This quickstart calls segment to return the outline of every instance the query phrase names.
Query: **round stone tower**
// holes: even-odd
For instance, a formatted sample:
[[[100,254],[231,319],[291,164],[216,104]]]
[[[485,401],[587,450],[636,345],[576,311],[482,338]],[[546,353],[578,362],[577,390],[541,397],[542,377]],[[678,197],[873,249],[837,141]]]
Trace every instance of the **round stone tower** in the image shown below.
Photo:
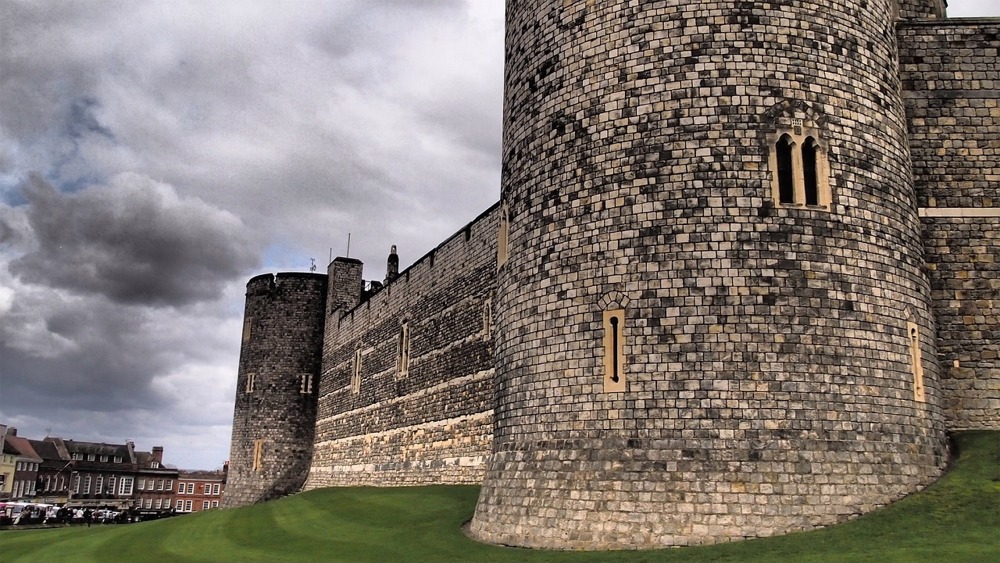
[[[565,548],[633,548],[706,543],[783,533],[846,520],[921,488],[941,473],[947,454],[933,333],[895,57],[894,3],[889,0],[832,0],[828,2],[508,0],[503,164],[500,265],[496,307],[497,364],[494,451],[470,531],[484,541],[523,546]]]
[[[299,490],[307,474],[312,452],[318,391],[318,381],[322,352],[327,276],[322,274],[280,273],[257,276],[248,281],[242,345],[237,385],[229,470],[224,503],[227,507],[242,506],[286,495]]]

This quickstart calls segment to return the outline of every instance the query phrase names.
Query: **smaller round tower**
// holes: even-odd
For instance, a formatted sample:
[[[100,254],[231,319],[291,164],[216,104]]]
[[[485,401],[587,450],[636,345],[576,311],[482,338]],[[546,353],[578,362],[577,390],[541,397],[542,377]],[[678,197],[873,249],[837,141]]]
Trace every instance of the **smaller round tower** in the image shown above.
[[[229,470],[224,506],[231,507],[247,505],[293,493],[301,488],[310,463],[315,424],[319,371],[322,353],[327,275],[308,273],[281,273],[256,276],[247,283],[245,316],[237,385]]]

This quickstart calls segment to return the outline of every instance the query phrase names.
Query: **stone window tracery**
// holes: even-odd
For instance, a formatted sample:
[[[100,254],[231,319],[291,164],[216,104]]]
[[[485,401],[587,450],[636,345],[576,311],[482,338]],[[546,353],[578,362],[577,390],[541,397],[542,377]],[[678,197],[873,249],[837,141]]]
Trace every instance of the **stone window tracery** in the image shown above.
[[[823,137],[826,126],[826,119],[809,104],[800,100],[788,100],[775,105],[762,116],[765,123],[768,163],[771,179],[773,199],[777,207],[798,207],[830,211],[833,207],[827,144]]]
[[[254,448],[252,460],[252,471],[256,472],[261,470],[262,466],[262,462],[264,439],[259,439],[254,442]]]
[[[910,364],[914,385],[914,400],[920,402],[926,402],[926,397],[923,379],[922,358],[920,343],[919,331],[918,326],[910,321],[907,325],[907,332],[910,355]]]
[[[510,211],[508,205],[505,203],[501,205],[499,217],[499,224],[497,246],[497,267],[499,268],[507,262],[509,255],[509,231]]]
[[[404,378],[408,373],[410,354],[410,334],[408,321],[402,321],[400,328],[397,349],[397,378]]]
[[[623,392],[627,390],[626,371],[626,336],[625,332],[626,316],[626,309],[631,300],[621,292],[613,291],[601,299],[602,317],[603,391],[607,393],[614,392]]]
[[[351,384],[352,394],[360,394],[362,362],[362,350],[359,349],[355,351],[353,366],[353,371]]]
[[[796,126],[790,129],[779,130],[775,135],[776,139],[771,145],[770,167],[772,171],[772,186],[773,196],[780,206],[799,206],[830,209],[831,197],[825,148],[815,131],[805,129],[801,126]]]

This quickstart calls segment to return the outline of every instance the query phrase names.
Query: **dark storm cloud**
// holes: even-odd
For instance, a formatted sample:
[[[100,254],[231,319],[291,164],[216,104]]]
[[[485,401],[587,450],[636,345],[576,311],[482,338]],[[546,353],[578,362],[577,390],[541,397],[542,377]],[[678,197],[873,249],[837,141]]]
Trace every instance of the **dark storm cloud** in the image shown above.
[[[137,432],[135,428],[123,427],[120,417],[132,417],[137,413],[156,413],[142,424],[154,424],[168,415],[178,401],[196,394],[203,408],[212,411],[193,416],[201,421],[229,417],[217,405],[227,403],[223,397],[213,396],[217,386],[208,377],[217,375],[212,369],[195,368],[196,377],[185,377],[183,394],[163,383],[184,372],[183,366],[205,366],[225,360],[235,337],[199,330],[202,325],[226,326],[237,332],[237,323],[228,320],[229,312],[222,307],[204,308],[195,312],[176,310],[163,311],[113,303],[100,296],[71,296],[20,288],[4,315],[8,322],[0,327],[0,355],[2,359],[3,389],[2,401],[5,415],[13,420],[28,416],[39,417],[60,433],[92,436],[96,433]],[[53,411],[62,413],[60,420],[48,417]]]
[[[1,418],[30,434],[47,427],[83,439],[120,438],[126,424],[131,438],[150,436],[173,452],[217,460],[225,459],[239,350],[243,289],[249,275],[275,270],[305,270],[313,257],[322,269],[330,247],[341,255],[352,232],[351,256],[367,261],[366,277],[380,277],[389,244],[400,243],[404,262],[416,259],[493,202],[499,191],[503,0],[161,1],[13,1],[0,2],[0,318]]]
[[[244,225],[235,217],[194,198],[180,198],[171,187],[134,174],[122,174],[105,187],[93,187],[71,194],[62,193],[40,178],[33,177],[24,191],[28,201],[27,219],[37,246],[11,262],[10,272],[26,283],[63,289],[76,293],[103,295],[118,303],[181,306],[194,302],[219,298],[224,283],[256,266],[258,250]]]

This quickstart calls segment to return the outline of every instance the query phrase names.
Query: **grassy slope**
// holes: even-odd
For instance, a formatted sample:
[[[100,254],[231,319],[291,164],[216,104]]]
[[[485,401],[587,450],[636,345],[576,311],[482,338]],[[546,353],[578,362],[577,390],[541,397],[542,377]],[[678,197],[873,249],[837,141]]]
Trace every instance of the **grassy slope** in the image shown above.
[[[443,486],[394,489],[349,488],[319,490],[248,508],[194,514],[166,520],[130,525],[63,528],[54,530],[7,531],[0,534],[0,559],[3,563],[52,561],[73,562],[140,562],[410,561],[529,561],[794,562],[987,561],[1000,559],[1000,432],[968,432],[957,435],[958,458],[951,472],[933,487],[873,514],[833,528],[780,537],[695,548],[613,553],[549,552],[486,546],[465,538],[459,527],[471,517],[478,493],[478,487]]]

